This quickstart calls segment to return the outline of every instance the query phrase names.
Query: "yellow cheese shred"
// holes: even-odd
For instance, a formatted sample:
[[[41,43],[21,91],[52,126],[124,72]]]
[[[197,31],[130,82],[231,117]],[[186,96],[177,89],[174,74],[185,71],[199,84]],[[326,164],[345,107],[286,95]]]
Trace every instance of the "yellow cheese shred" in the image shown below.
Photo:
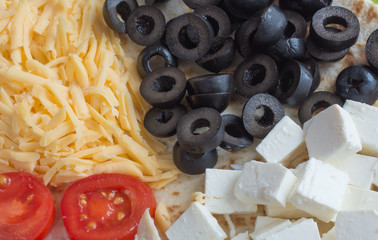
[[[138,91],[141,80],[137,73],[135,60],[124,51],[127,41],[107,27],[102,16],[102,7],[105,0],[53,0],[19,0],[5,3],[0,0],[0,172],[27,171],[39,177],[47,184],[55,186],[71,182],[97,173],[123,173],[139,178],[158,190],[176,179],[179,172],[169,160],[161,159],[159,154],[165,152],[166,146],[146,132],[142,123],[143,117],[149,107]]]

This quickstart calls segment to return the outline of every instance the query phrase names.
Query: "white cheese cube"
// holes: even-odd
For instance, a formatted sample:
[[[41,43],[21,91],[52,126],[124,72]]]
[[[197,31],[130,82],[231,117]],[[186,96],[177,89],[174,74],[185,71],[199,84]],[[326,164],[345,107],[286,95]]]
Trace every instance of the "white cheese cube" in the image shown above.
[[[142,216],[141,220],[140,221],[137,233],[135,237],[135,240],[159,240],[161,239],[159,235],[158,231],[154,223],[154,221],[150,215],[149,209],[147,209]]]
[[[258,222],[256,224],[254,232],[250,234],[251,238],[254,240],[263,240],[267,238],[269,236],[288,227],[293,224],[289,221],[291,220],[283,219],[265,218],[261,219],[261,217],[259,221],[259,219],[257,219]]]
[[[204,206],[198,203],[193,203],[172,225],[167,231],[166,234],[169,240],[191,240],[195,239],[208,240],[221,240],[226,239],[227,235],[226,234],[218,223],[216,219],[212,216],[209,210]]]
[[[298,209],[291,204],[292,203],[287,202],[285,207],[271,206],[266,206],[265,209],[266,214],[271,217],[286,218],[308,218],[312,217],[312,215],[302,210]]]
[[[276,163],[285,163],[289,161],[293,157],[297,155],[303,151],[305,147],[303,131],[290,117],[286,116],[277,123],[277,124],[255,149],[267,162]]]
[[[205,193],[205,206],[209,209],[211,213],[218,214],[246,213],[257,212],[257,205],[253,203],[249,202],[248,203],[238,200],[234,194],[234,188],[237,181],[242,171],[232,170],[208,169],[206,170]]]
[[[332,228],[331,230],[326,233],[322,235],[322,239],[320,240],[336,240],[336,235],[335,228]]]
[[[335,225],[336,239],[341,240],[378,240],[378,211],[372,210],[363,210],[361,211],[342,211],[338,214],[337,219]]]
[[[278,163],[264,163],[256,161],[251,161],[246,163],[239,178],[236,183],[235,188],[235,196],[241,201],[260,204],[280,206],[285,206],[287,198],[297,179],[292,172]]]
[[[317,224],[315,223],[313,219],[300,219],[292,225],[265,238],[265,240],[305,240],[303,239],[310,240],[320,240],[320,236]]]
[[[338,105],[337,104],[329,107],[313,117],[309,124],[306,124],[305,139],[310,159],[311,158],[322,160],[342,159],[352,154],[359,152],[362,148],[359,136],[355,125],[349,113]]]
[[[334,159],[331,161],[329,161],[330,164],[343,171],[349,175],[349,184],[359,187],[363,188],[370,189],[374,179],[374,165],[378,162],[378,158],[357,154],[353,154],[343,159]],[[378,135],[377,140],[378,142]]]
[[[366,189],[359,188],[351,186],[348,186],[348,187],[345,193],[343,204],[341,210],[345,211],[348,210],[377,210],[378,212],[378,192]]]
[[[297,208],[307,212],[325,222],[330,222],[341,208],[348,181],[348,175],[340,170],[325,162],[313,158],[308,161],[299,165],[296,169],[296,174],[298,180],[288,200],[291,203]]]
[[[249,232],[245,232],[241,233],[232,238],[231,240],[248,240],[250,239],[248,233]]]
[[[350,113],[358,131],[362,145],[362,153],[368,155],[378,157],[378,143],[377,139],[378,133],[378,108],[373,106],[358,102],[349,100],[347,100],[344,105],[343,108]]]

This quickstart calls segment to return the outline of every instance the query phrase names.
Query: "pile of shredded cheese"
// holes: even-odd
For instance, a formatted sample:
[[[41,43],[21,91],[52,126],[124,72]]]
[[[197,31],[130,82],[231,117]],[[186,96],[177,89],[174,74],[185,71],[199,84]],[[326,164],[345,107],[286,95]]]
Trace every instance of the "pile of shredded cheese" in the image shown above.
[[[166,146],[149,135],[143,127],[143,116],[149,107],[140,96],[139,91],[140,78],[136,72],[135,60],[127,56],[124,45],[128,43],[124,36],[120,36],[107,27],[102,16],[103,0],[0,0],[0,172],[17,171],[28,171],[42,178],[45,184],[57,185],[73,181],[96,173],[122,173],[138,177],[155,188],[160,188],[177,178],[178,173],[171,161],[158,160],[158,154],[166,150]]]

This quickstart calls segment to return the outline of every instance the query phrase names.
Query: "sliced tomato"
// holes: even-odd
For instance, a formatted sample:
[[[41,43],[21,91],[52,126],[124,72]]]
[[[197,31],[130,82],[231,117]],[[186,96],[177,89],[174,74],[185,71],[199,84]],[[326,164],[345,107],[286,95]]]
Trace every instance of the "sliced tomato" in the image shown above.
[[[37,177],[25,172],[0,173],[0,239],[20,239],[35,240],[43,239],[50,229],[53,223],[55,210],[52,196],[49,190]]]
[[[132,240],[137,231],[139,222],[145,210],[149,208],[151,216],[154,216],[156,205],[156,200],[152,191],[147,185],[140,180],[130,176],[119,174],[98,174],[77,181],[70,186],[64,193],[61,204],[61,208],[64,225],[71,239],[76,240],[118,240],[123,239],[128,240]]]

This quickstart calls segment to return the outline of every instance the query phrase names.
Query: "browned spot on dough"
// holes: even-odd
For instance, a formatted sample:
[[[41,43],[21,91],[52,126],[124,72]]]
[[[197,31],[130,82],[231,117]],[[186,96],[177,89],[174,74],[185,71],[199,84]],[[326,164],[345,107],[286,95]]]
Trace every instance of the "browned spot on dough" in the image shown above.
[[[176,191],[172,193],[172,195],[177,197],[177,196],[181,195],[179,194],[181,193]]]
[[[349,66],[354,64],[354,57],[352,53],[353,52],[348,51],[344,59],[346,65]]]
[[[173,212],[180,208],[181,207],[177,205],[174,205],[167,207],[167,209],[169,212]]]
[[[241,217],[235,217],[233,220],[234,224],[238,226],[246,226],[247,224],[247,222],[245,218]]]
[[[191,68],[187,69],[185,72],[185,76],[186,74],[189,78],[190,77],[194,76],[196,72],[195,69]]]
[[[219,169],[227,169],[229,167],[226,165],[222,165],[224,166],[220,166]]]
[[[376,21],[376,20],[378,17],[378,11],[377,13],[376,8],[375,6],[371,6],[368,11],[367,16],[367,23],[370,23],[372,21]]]
[[[351,10],[356,16],[360,18],[361,17],[361,13],[363,12],[364,5],[364,1],[362,0],[356,0],[353,5],[352,9]]]
[[[231,163],[229,164],[235,164],[237,162],[233,159],[232,158],[229,162]]]

